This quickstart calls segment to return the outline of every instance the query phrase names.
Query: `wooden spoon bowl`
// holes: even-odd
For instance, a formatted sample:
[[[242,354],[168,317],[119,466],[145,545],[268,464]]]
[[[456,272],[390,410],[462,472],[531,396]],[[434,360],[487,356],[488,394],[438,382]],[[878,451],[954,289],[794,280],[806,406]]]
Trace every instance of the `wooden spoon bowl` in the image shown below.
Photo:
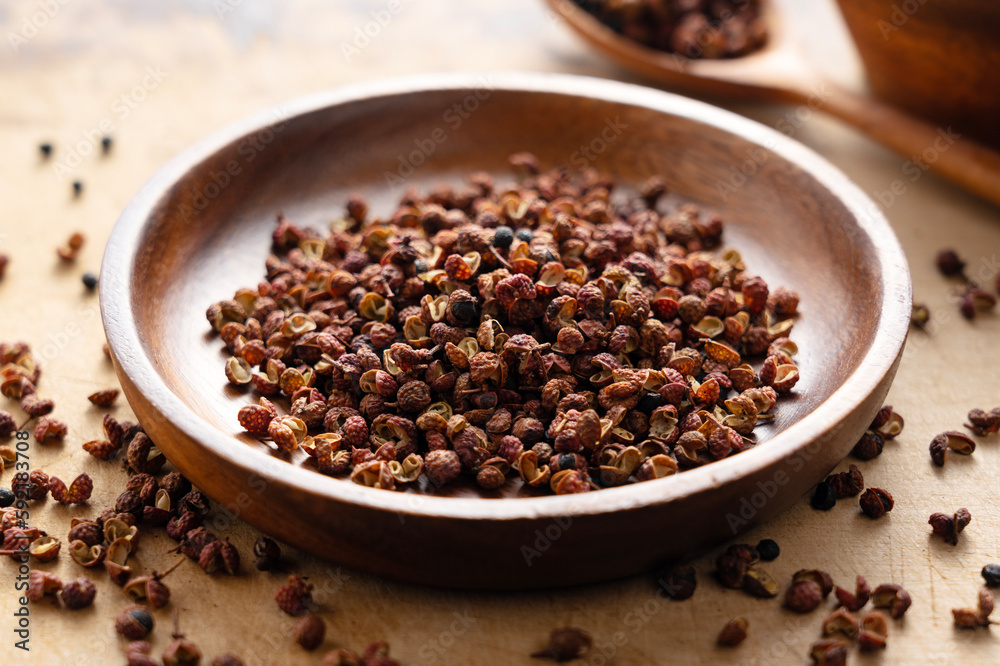
[[[841,6],[867,64],[873,67],[873,83],[885,98],[943,123],[941,127],[876,99],[847,90],[824,78],[802,53],[777,2],[768,0],[762,4],[762,16],[768,27],[768,40],[761,49],[734,59],[692,59],[650,48],[619,34],[569,0],[545,0],[554,13],[591,46],[623,66],[669,88],[713,97],[801,104],[836,116],[907,159],[923,155],[922,165],[976,195],[1000,206],[1000,154],[963,135],[959,138],[945,129],[955,122],[976,129],[978,138],[996,140],[997,93],[983,82],[994,74],[1000,51],[991,38],[982,36],[997,26],[1000,10],[983,0],[963,0],[932,11],[921,9],[890,46],[877,41],[873,34],[879,31],[878,12],[892,13],[886,4],[864,0],[841,0]],[[978,67],[957,64],[941,67],[941,61],[951,63],[948,51],[967,52]],[[963,21],[966,28],[977,20],[982,27],[976,31],[955,29]],[[942,29],[938,16],[942,13],[949,15]],[[948,40],[935,40],[946,33]],[[970,6],[983,8],[972,13]]]
[[[775,131],[706,104],[645,88],[581,77],[519,74],[478,79],[463,75],[439,75],[337,89],[262,114],[212,136],[174,159],[143,187],[123,213],[106,247],[100,307],[123,390],[145,429],[176,467],[230,512],[282,540],[320,556],[391,578],[449,587],[509,589],[569,585],[621,577],[731,538],[738,530],[774,516],[795,501],[847,454],[880,406],[897,367],[910,316],[909,276],[901,248],[874,204],[825,160]],[[220,340],[211,334],[203,312],[209,304],[261,279],[277,210],[301,224],[320,228],[342,212],[348,193],[361,192],[383,216],[408,186],[423,188],[482,169],[509,181],[508,154],[533,150],[545,165],[596,166],[632,186],[657,173],[671,189],[720,213],[727,223],[724,241],[740,250],[749,268],[773,285],[787,285],[801,294],[801,318],[794,331],[803,378],[753,450],[670,478],[573,496],[531,496],[514,481],[488,497],[459,486],[447,497],[418,488],[399,493],[372,489],[315,473],[240,432],[235,413],[255,398],[226,384]],[[746,182],[721,196],[718,188],[765,146],[771,151]]]

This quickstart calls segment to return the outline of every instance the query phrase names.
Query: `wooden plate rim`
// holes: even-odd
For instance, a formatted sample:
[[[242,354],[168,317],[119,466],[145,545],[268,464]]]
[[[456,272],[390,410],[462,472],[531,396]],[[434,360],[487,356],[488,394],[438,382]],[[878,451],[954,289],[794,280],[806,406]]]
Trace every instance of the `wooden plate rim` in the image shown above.
[[[108,241],[103,259],[100,301],[103,322],[112,354],[134,386],[173,427],[246,473],[259,475],[267,482],[294,486],[335,502],[351,503],[399,514],[461,519],[516,520],[617,512],[631,507],[663,504],[752,475],[829,433],[876,389],[899,357],[908,329],[911,306],[910,275],[901,246],[878,206],[840,171],[816,153],[775,130],[725,110],[674,94],[610,80],[565,74],[488,72],[483,74],[428,74],[350,85],[310,95],[264,111],[229,126],[200,141],[173,158],[140,189],[121,214]],[[374,98],[418,94],[424,91],[452,90],[459,94],[480,88],[485,77],[495,91],[575,96],[646,108],[692,121],[762,146],[801,169],[828,190],[853,216],[861,233],[870,238],[882,282],[879,323],[872,345],[855,372],[818,408],[768,441],[767,445],[663,480],[607,489],[583,495],[493,499],[422,496],[417,509],[408,495],[373,489],[327,477],[270,456],[265,451],[246,446],[210,426],[171,391],[147,357],[136,322],[131,290],[138,247],[160,203],[168,198],[173,186],[189,171],[221,149],[276,122],[276,110],[292,122],[299,116],[333,106]]]

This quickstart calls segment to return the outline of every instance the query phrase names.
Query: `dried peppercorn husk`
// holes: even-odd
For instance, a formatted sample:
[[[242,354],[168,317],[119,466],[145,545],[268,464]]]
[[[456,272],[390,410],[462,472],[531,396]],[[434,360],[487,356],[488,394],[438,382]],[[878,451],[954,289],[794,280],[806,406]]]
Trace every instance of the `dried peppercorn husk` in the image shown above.
[[[935,513],[931,515],[928,522],[932,527],[933,534],[939,536],[947,543],[953,545],[957,545],[958,541],[958,536],[971,521],[971,513],[965,508],[961,508],[952,515],[941,513]]]
[[[966,629],[974,629],[988,626],[995,623],[988,618],[993,612],[995,603],[993,594],[988,588],[984,587],[979,590],[976,609],[952,609],[954,623],[957,628]]]
[[[968,416],[969,423],[965,425],[976,434],[980,436],[987,436],[1000,431],[1000,408],[995,408],[987,412],[981,409],[974,409],[969,411]]]
[[[859,495],[865,488],[863,476],[859,469],[856,465],[851,464],[848,471],[828,476],[826,480],[833,490],[837,499],[842,499]]]
[[[847,662],[848,645],[840,639],[822,639],[812,644],[810,648],[810,657],[816,666],[844,666]]]
[[[746,639],[749,623],[747,619],[743,617],[738,617],[728,622],[722,629],[717,637],[717,643],[722,646],[727,647],[734,647],[740,644]]]
[[[312,592],[314,585],[305,582],[300,576],[293,574],[288,577],[288,583],[278,589],[275,595],[275,600],[279,608],[289,615],[296,616],[304,614],[313,605]]]
[[[303,447],[310,467],[324,474],[343,474],[368,488],[401,489],[424,478],[436,486],[454,482],[464,474],[488,491],[503,487],[514,472],[535,492],[573,493],[661,478],[742,452],[754,444],[753,429],[798,382],[797,347],[789,338],[798,310],[798,295],[749,274],[737,251],[719,252],[723,221],[689,203],[665,214],[655,208],[657,185],[623,204],[610,200],[614,182],[593,171],[577,179],[564,170],[541,171],[532,155],[511,157],[526,178],[508,189],[472,187],[468,196],[409,194],[394,214],[375,218],[358,196],[349,204],[360,217],[323,237],[281,216],[273,237],[275,253],[266,260],[266,281],[209,306],[205,316],[228,351],[227,379],[252,387],[260,402],[244,406],[236,417],[246,432],[288,454]],[[539,443],[558,454],[580,455],[586,463],[573,470],[551,467]],[[288,397],[288,415],[268,400]],[[750,363],[764,360],[759,374]]]
[[[116,400],[119,394],[119,389],[108,389],[106,390],[99,391],[88,396],[88,400],[97,407],[108,408],[112,406]]]
[[[545,649],[531,654],[532,657],[550,659],[557,662],[564,662],[579,658],[587,654],[592,645],[592,639],[588,632],[574,627],[556,628],[550,633],[548,644]]]
[[[892,584],[882,584],[875,588],[871,595],[872,604],[877,608],[889,608],[891,617],[897,620],[903,616],[912,603],[911,598],[907,591],[898,585]]]
[[[54,476],[49,479],[49,490],[51,495],[54,500],[62,504],[75,504],[87,502],[90,498],[93,491],[93,482],[89,475],[82,473],[75,478],[67,489],[64,482]]]
[[[864,577],[859,575],[856,579],[855,591],[853,593],[838,586],[835,590],[836,596],[839,604],[848,610],[853,612],[859,610],[867,604],[871,595],[871,589]]]
[[[822,591],[819,585],[815,582],[811,580],[800,580],[793,583],[787,590],[784,602],[785,607],[797,613],[807,613],[813,610],[819,606],[823,599]]]
[[[676,54],[680,58],[697,59],[731,58],[746,55],[763,46],[768,39],[767,26],[761,13],[761,3],[754,1],[725,0],[712,4],[685,2],[681,0],[665,0],[659,3],[619,2],[612,0],[579,0],[577,4],[610,28],[625,37],[649,48]],[[653,177],[641,184],[640,193],[644,201],[652,205],[667,192],[663,178]],[[520,167],[530,173],[532,168],[537,169],[537,160],[528,160]]]

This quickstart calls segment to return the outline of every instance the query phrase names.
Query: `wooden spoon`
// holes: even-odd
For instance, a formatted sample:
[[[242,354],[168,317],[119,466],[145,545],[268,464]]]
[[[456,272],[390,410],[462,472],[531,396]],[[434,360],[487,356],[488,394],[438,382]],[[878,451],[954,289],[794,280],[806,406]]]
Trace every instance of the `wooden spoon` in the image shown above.
[[[763,12],[769,31],[768,43],[750,55],[731,59],[691,59],[647,47],[617,33],[569,0],[546,0],[551,9],[588,42],[629,69],[666,85],[705,95],[735,98],[745,100],[805,104],[816,110],[822,110],[856,127],[875,140],[914,162],[917,169],[930,169],[963,188],[1000,206],[1000,154],[974,142],[951,134],[949,128],[936,126],[874,99],[865,97],[837,85],[822,76],[800,52],[783,18],[771,2],[764,3]]]

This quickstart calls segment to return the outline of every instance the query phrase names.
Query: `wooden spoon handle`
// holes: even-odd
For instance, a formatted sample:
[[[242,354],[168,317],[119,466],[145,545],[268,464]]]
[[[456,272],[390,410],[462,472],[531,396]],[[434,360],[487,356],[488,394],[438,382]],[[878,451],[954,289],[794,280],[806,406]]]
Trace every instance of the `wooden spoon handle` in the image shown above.
[[[866,134],[909,160],[902,167],[902,178],[906,181],[916,180],[920,174],[929,169],[967,190],[1000,206],[1000,154],[958,134],[950,126],[936,126],[930,122],[919,119],[880,101],[862,96],[845,89],[833,86],[833,91],[822,106],[823,110],[855,126]]]

